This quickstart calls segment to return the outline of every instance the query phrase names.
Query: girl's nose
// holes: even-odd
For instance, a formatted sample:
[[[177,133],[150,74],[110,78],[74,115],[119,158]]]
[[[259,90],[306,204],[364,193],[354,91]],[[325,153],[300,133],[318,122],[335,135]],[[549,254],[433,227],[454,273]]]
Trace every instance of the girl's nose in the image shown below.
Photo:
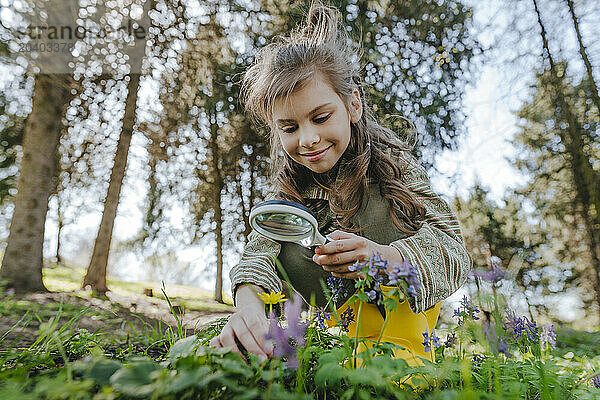
[[[300,146],[306,148],[311,148],[320,141],[320,137],[318,133],[317,129],[311,128],[305,128],[301,133],[299,141]]]

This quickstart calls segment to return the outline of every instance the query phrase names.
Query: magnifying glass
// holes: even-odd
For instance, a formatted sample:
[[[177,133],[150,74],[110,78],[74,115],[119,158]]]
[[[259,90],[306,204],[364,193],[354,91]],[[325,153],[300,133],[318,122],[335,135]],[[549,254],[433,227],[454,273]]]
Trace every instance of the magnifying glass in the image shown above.
[[[284,241],[297,243],[305,247],[312,248],[330,242],[326,237],[320,234],[316,218],[310,209],[301,204],[295,202],[282,200],[271,200],[261,203],[253,207],[250,214],[250,224],[257,232],[274,240]]]
[[[274,240],[284,241],[297,243],[305,247],[313,248],[331,241],[327,238],[319,233],[316,218],[311,210],[301,204],[294,202],[282,200],[270,200],[261,203],[253,207],[250,214],[250,223],[253,229],[261,234]],[[383,304],[380,300],[382,299],[381,289],[377,286],[371,287],[376,290],[378,296],[375,303],[385,321],[386,312]]]

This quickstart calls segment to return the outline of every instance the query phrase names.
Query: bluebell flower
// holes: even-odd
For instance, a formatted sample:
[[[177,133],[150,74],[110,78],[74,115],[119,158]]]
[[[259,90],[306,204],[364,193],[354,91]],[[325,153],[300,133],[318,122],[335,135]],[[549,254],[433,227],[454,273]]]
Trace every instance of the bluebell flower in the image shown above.
[[[379,283],[383,282],[384,277],[387,269],[389,265],[389,262],[381,257],[381,254],[373,252],[371,257],[368,261],[368,265],[369,269],[368,273],[375,281]]]
[[[445,348],[453,348],[455,344],[457,339],[455,333],[453,332],[452,334],[448,334],[446,340],[444,344]]]
[[[600,375],[597,375],[593,377],[592,376],[591,381],[592,385],[596,388],[599,388],[600,390]]]
[[[474,320],[478,320],[479,318],[476,314],[480,311],[476,305],[469,301],[465,295],[460,303],[459,308],[454,310],[453,317],[458,317],[458,325],[462,325],[464,321],[468,318]]]
[[[504,328],[508,334],[511,334],[515,340],[520,339],[523,334],[523,330],[525,330],[525,321],[521,318],[516,316],[512,310],[507,310],[507,320],[504,324]]]
[[[322,329],[327,329],[327,327],[324,320],[331,321],[331,312],[326,312],[326,311],[322,309],[318,309],[316,313],[318,324],[318,326]]]
[[[348,332],[349,330],[348,328],[349,324],[355,320],[355,317],[352,308],[348,307],[340,316],[341,329],[345,332]]]
[[[429,332],[427,327],[426,330],[423,334],[424,340],[422,343],[424,347],[424,352],[428,352],[431,350],[431,346],[432,344],[434,348],[438,348],[442,346],[440,342],[440,338],[435,334],[435,329],[432,329],[431,335],[430,336]]]
[[[336,303],[340,296],[347,296],[348,293],[343,284],[343,278],[333,277],[335,276],[329,276],[327,279],[327,284],[332,292],[332,301]]]
[[[503,338],[499,338],[497,334],[494,322],[490,321],[491,322],[486,322],[482,325],[484,333],[490,345],[491,350],[496,354],[501,353],[507,357],[511,357],[508,346],[505,342]]]
[[[421,286],[421,283],[418,278],[418,270],[405,259],[401,264],[394,263],[391,269],[388,273],[389,280],[387,285],[398,285],[405,281],[406,285],[405,288],[408,295],[412,297],[416,297]]]
[[[504,324],[504,329],[520,347],[523,352],[527,352],[529,346],[540,343],[540,331],[535,321],[531,321],[526,317],[516,317],[513,311],[507,309],[507,320]]]
[[[375,300],[375,299],[377,296],[377,294],[375,290],[371,290],[366,293],[370,300]]]
[[[483,355],[474,353],[476,354],[473,354],[471,360],[473,369],[474,368],[478,368],[481,364],[481,363],[487,359],[487,357]]]
[[[360,264],[357,260],[355,263],[348,267],[348,271],[357,271],[361,269],[360,266]]]
[[[499,338],[498,345],[498,352],[504,354],[507,358],[512,356],[510,352],[509,353],[509,348],[507,344],[505,343],[504,338]]]

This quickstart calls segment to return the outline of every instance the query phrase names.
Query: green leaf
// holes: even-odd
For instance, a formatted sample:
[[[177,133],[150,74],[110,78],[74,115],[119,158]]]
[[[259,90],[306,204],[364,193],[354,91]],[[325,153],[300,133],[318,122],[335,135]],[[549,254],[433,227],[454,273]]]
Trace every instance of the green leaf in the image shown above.
[[[220,365],[224,371],[229,372],[240,375],[247,379],[251,377],[253,374],[245,363],[242,365],[243,361],[236,361],[228,359],[223,359],[219,360],[215,360],[215,363],[220,364]]]
[[[361,291],[355,295],[360,301],[365,302],[365,303],[369,301],[369,298],[367,294]]]
[[[259,389],[255,388],[251,388],[253,389],[248,389],[243,392],[244,393],[236,394],[235,396],[235,400],[246,400],[259,399],[261,398]]]
[[[344,361],[348,355],[344,348],[335,348],[329,351],[322,355],[319,359],[319,364],[321,365],[331,363],[339,363]]]
[[[396,300],[392,298],[386,298],[383,302],[386,311],[391,312],[395,311],[397,308],[397,304],[398,304]]]
[[[349,400],[354,398],[355,390],[354,388],[351,388],[348,390],[342,395],[341,400]]]
[[[97,383],[103,386],[109,385],[111,376],[123,366],[120,362],[113,360],[101,359],[93,363],[87,374],[87,377],[93,380]]]
[[[190,355],[195,349],[197,345],[197,335],[193,335],[186,338],[181,339],[174,343],[171,348],[168,354],[167,358],[172,365],[178,358],[186,357]]]
[[[319,367],[319,368],[315,374],[314,380],[317,387],[325,387],[328,385],[334,385],[341,381],[345,376],[348,371],[340,365],[336,363],[328,363]]]
[[[143,397],[148,396],[154,392],[156,388],[156,385],[154,385],[151,377],[151,373],[162,368],[157,364],[151,361],[143,361],[137,361],[125,366],[113,374],[109,380],[115,389],[127,395],[135,397]]]
[[[224,381],[226,376],[223,372],[218,371],[211,374],[205,376],[196,383],[196,387],[203,389],[207,387],[212,383],[215,381],[220,382]],[[226,382],[230,384],[232,382]]]
[[[211,369],[207,366],[203,366],[193,370],[187,370],[177,371],[177,373],[166,387],[165,394],[176,393],[195,385],[198,381],[207,375],[211,373]]]
[[[377,387],[384,386],[386,382],[377,368],[369,367],[364,368],[356,369],[351,369],[346,372],[347,379],[354,385],[361,385]]]
[[[35,400],[36,396],[32,394],[28,394],[24,392],[23,384],[19,382],[15,381],[10,381],[6,382],[3,382],[0,388],[0,398],[3,399]]]

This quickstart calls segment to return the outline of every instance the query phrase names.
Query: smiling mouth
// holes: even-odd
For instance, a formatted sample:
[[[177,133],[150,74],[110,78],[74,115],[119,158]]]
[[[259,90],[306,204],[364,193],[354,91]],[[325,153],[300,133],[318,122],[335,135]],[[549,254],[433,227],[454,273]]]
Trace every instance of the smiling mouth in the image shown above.
[[[300,155],[308,157],[312,157],[316,155],[320,154],[327,150],[333,146],[330,146],[322,150],[316,152],[310,153],[301,153]]]

